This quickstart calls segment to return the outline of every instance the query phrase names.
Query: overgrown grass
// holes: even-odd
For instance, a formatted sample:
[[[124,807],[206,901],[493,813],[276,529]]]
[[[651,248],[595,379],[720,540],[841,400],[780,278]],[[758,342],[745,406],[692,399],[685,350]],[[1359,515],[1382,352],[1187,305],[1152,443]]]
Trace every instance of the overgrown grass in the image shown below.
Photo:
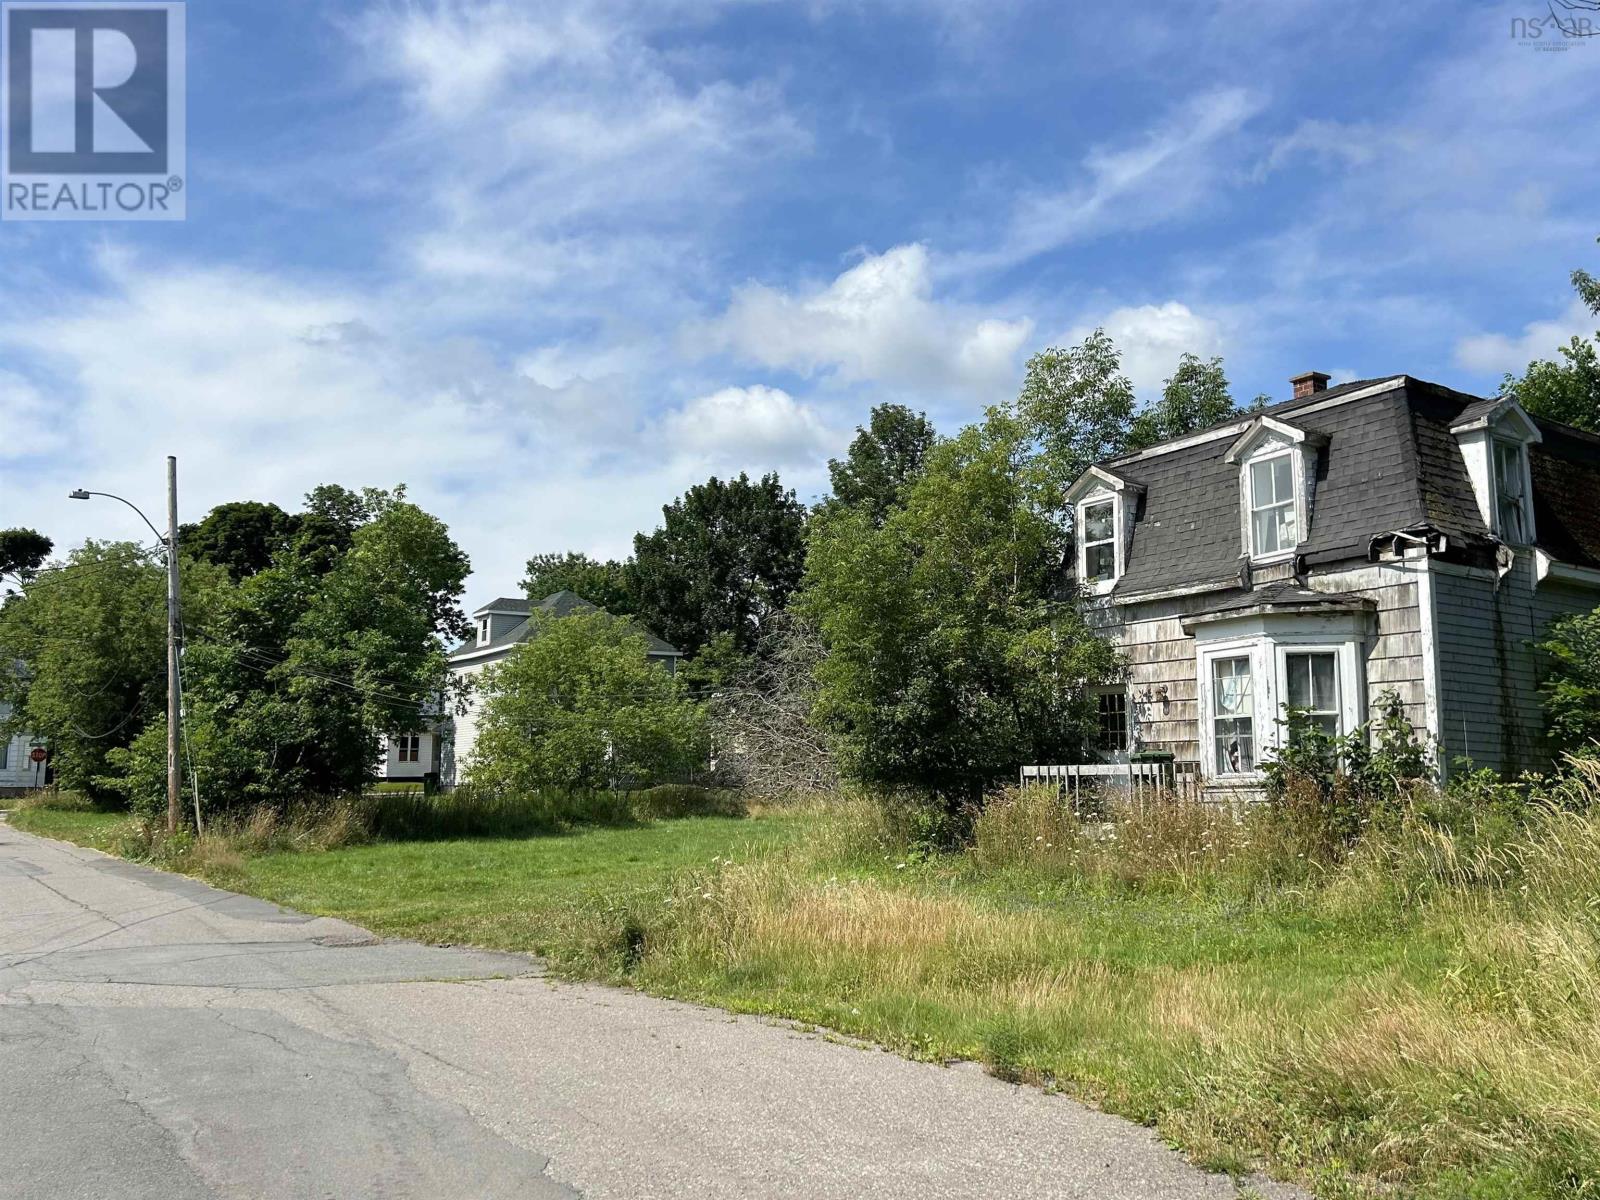
[[[388,934],[540,952],[560,974],[632,984],[666,995],[817,1023],[926,1059],[976,1058],[1003,1078],[1063,1089],[1155,1126],[1200,1162],[1237,1171],[1262,1162],[1328,1196],[1583,1198],[1600,1192],[1600,774],[1569,783],[1562,802],[1512,813],[1498,803],[1420,794],[1351,847],[1322,838],[1297,806],[1244,812],[1168,803],[1087,823],[1045,792],[1003,796],[976,819],[970,851],[934,854],[898,808],[848,800],[756,815],[586,830],[554,837],[369,844],[306,854],[281,849],[199,867],[220,881],[305,910],[342,915]]]

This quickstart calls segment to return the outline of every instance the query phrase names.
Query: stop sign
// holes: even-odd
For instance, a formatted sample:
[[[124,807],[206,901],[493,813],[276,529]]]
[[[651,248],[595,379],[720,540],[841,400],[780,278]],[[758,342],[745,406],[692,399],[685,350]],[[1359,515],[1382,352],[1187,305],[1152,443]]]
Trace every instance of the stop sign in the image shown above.
[[[48,754],[45,748],[41,747],[36,747],[31,751],[30,760],[36,764],[42,764],[47,760]]]

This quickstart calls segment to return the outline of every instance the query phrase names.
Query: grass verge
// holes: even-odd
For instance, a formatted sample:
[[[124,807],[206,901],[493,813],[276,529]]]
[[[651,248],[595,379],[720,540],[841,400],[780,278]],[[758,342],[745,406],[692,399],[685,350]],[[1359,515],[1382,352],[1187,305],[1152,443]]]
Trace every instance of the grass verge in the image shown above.
[[[998,1077],[1064,1090],[1153,1126],[1201,1163],[1240,1172],[1262,1162],[1330,1197],[1587,1198],[1600,1194],[1600,815],[1549,809],[1512,826],[1410,819],[1336,863],[1317,865],[1282,828],[1193,808],[1125,818],[1115,838],[1037,800],[993,805],[965,854],[919,854],[880,809],[857,803],[586,830],[545,837],[379,843],[339,849],[200,855],[192,868],[220,883],[308,911],[343,916],[389,935],[539,952],[563,975],[635,985],[663,995],[816,1023],[928,1060],[979,1059]],[[78,833],[104,839],[108,826],[78,818]],[[43,813],[25,813],[17,824],[49,833]]]

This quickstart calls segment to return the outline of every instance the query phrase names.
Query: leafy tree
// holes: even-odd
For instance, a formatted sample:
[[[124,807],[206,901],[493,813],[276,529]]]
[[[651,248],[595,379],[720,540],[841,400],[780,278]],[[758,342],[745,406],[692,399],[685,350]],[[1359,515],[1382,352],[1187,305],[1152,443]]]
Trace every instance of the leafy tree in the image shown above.
[[[754,650],[772,616],[784,608],[804,571],[806,509],[773,473],[754,483],[744,474],[725,482],[713,477],[663,509],[663,525],[654,532],[635,537],[635,556],[625,574],[640,622],[691,656],[721,632],[731,635],[736,649],[747,654]]]
[[[1519,403],[1530,413],[1600,434],[1600,358],[1594,341],[1574,336],[1569,343],[1557,348],[1564,361],[1536,360],[1530,364],[1523,376],[1506,375],[1502,391],[1515,395]],[[1581,299],[1595,316],[1600,317],[1600,281],[1580,268],[1570,278]]]
[[[1550,657],[1551,670],[1542,690],[1552,739],[1557,745],[1570,750],[1600,751],[1600,608],[1590,613],[1570,616],[1552,624],[1541,647]]]
[[[26,583],[33,578],[53,550],[53,543],[49,538],[31,529],[18,528],[0,531],[0,577],[12,576],[20,583]]]
[[[459,604],[469,564],[441,522],[403,499],[403,490],[363,493],[365,521],[348,531],[349,549],[330,560],[331,542],[294,540],[268,566],[214,599],[204,630],[191,638],[185,666],[189,737],[209,803],[279,800],[306,794],[343,792],[361,787],[373,774],[383,734],[417,727],[445,686],[444,642],[466,638],[469,626]],[[164,722],[158,719],[114,764],[136,805],[153,803],[148,791],[164,751]]]
[[[56,775],[63,785],[102,799],[109,796],[108,761],[118,748],[127,746],[165,708],[166,572],[135,544],[90,542],[70,554],[63,567],[41,575],[0,610],[0,664],[24,663],[22,670],[0,670],[0,698],[14,708],[8,734],[25,731],[39,737],[50,749]],[[182,573],[184,612],[197,615],[213,607],[227,578],[220,568],[191,562]],[[161,773],[165,773],[165,749],[163,744]]]
[[[970,428],[936,447],[903,504],[878,527],[864,510],[827,508],[816,519],[798,613],[820,631],[827,653],[817,665],[816,720],[834,736],[844,772],[871,785],[923,790],[951,802],[974,799],[1025,762],[1060,761],[1084,749],[1092,716],[1088,686],[1106,679],[1116,663],[1113,649],[1089,630],[1076,604],[1052,601],[1062,544],[1060,529],[1032,503],[1025,464],[1030,461],[1015,421],[1005,418]],[[1073,459],[1090,450],[1065,432],[1055,446]],[[1036,464],[1057,479],[1067,473],[1055,463]]]
[[[1522,377],[1508,375],[1503,384],[1503,391],[1514,394],[1521,405],[1532,414],[1600,433],[1600,361],[1595,342],[1575,336],[1567,345],[1557,348],[1564,361],[1539,360],[1531,363]]]
[[[1133,419],[1127,449],[1134,450],[1194,432],[1228,420],[1240,411],[1234,402],[1220,356],[1205,361],[1191,353],[1184,353],[1173,376],[1166,381],[1161,399]]]
[[[568,790],[647,785],[668,780],[703,763],[708,748],[703,711],[683,696],[677,680],[647,658],[648,642],[631,623],[599,611],[558,618],[539,614],[540,627],[501,664],[485,673],[486,697],[468,777],[472,783],[498,793],[531,794],[547,788]]]
[[[896,404],[883,404],[872,408],[867,428],[859,428],[844,460],[830,460],[829,465],[834,500],[847,506],[864,508],[880,524],[890,509],[900,503],[908,486],[921,472],[927,456],[938,436],[925,415]]]
[[[1003,440],[1018,443],[1019,460],[1030,462],[1041,506],[1045,511],[1060,512],[1065,491],[1093,464],[1125,450],[1135,402],[1133,386],[1122,371],[1120,353],[1103,329],[1097,329],[1077,347],[1048,349],[1029,359],[1021,392],[1013,406],[991,412],[991,422],[1004,419],[1015,427]]]
[[[550,553],[536,555],[529,560],[521,587],[534,603],[560,590],[569,590],[618,617],[632,615],[635,607],[627,586],[625,565],[614,560],[600,561],[582,553],[569,552],[564,554]]]
[[[267,568],[296,530],[297,521],[275,504],[250,501],[224,503],[211,510],[200,523],[180,527],[180,546],[183,552],[225,568],[235,582]]]

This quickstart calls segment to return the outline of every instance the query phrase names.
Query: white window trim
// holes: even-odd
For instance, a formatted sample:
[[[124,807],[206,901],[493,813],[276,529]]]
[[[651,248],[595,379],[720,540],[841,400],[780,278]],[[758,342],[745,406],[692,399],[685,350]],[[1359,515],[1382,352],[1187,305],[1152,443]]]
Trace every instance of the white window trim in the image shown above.
[[[1105,760],[1112,763],[1127,763],[1135,745],[1135,732],[1136,728],[1135,707],[1130,688],[1125,684],[1100,686],[1092,690],[1096,700],[1096,731],[1097,739],[1095,750]],[[1127,747],[1121,751],[1106,750],[1098,744],[1099,724],[1099,714],[1098,710],[1099,698],[1105,695],[1121,695],[1124,699],[1124,739]]]
[[[1253,563],[1268,564],[1286,561],[1294,556],[1306,533],[1302,455],[1293,447],[1273,446],[1241,461],[1241,494],[1244,511],[1244,536],[1247,555]],[[1258,553],[1254,541],[1254,518],[1257,511],[1252,480],[1253,467],[1281,458],[1289,460],[1291,468],[1291,502],[1294,508],[1296,535],[1295,545],[1267,553]]]
[[[1533,545],[1538,540],[1535,525],[1528,441],[1493,432],[1487,442],[1488,456],[1491,527],[1496,536],[1506,540],[1500,517],[1500,471],[1498,450],[1502,446],[1516,451],[1519,465],[1521,498],[1523,511],[1524,535],[1515,545]]]
[[[1292,653],[1333,653],[1336,657],[1336,684],[1339,694],[1339,731],[1341,737],[1362,726],[1366,710],[1366,682],[1363,669],[1363,637],[1331,637],[1324,631],[1299,631],[1287,628],[1269,633],[1255,631],[1235,636],[1211,638],[1197,642],[1198,745],[1203,779],[1234,784],[1259,781],[1265,776],[1260,764],[1282,747],[1283,728],[1279,723],[1287,706],[1287,654]],[[1251,661],[1255,769],[1237,774],[1217,771],[1214,735],[1213,663],[1219,659],[1248,657]]]
[[[1317,451],[1327,441],[1326,437],[1263,415],[1256,419],[1234,443],[1225,456],[1225,462],[1236,464],[1239,470],[1240,524],[1243,554],[1251,563],[1264,565],[1291,560],[1309,536],[1313,504],[1313,483]],[[1253,495],[1250,478],[1251,466],[1285,454],[1290,455],[1297,538],[1296,546],[1267,554],[1256,554],[1253,536]]]
[[[1103,595],[1112,591],[1124,573],[1125,558],[1122,498],[1116,492],[1108,490],[1098,490],[1078,501],[1076,508],[1076,547],[1078,578],[1092,594]],[[1089,544],[1086,539],[1087,513],[1090,508],[1107,505],[1112,507],[1112,541],[1114,552],[1113,574],[1110,578],[1089,582],[1087,565]],[[1102,541],[1094,545],[1104,545]]]

